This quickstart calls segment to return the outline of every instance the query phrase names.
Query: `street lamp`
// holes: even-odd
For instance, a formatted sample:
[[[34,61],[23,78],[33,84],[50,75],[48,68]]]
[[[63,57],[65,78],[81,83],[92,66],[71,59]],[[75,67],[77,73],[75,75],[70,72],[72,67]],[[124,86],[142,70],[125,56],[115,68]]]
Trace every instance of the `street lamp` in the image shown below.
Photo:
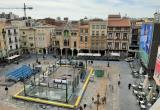
[[[100,97],[100,94],[98,92],[97,97],[97,110],[98,110],[98,108],[100,104],[100,99],[99,101]]]
[[[108,45],[108,50],[107,54],[108,52],[107,58],[108,60],[107,67],[110,67],[109,58],[109,51],[110,45]]]

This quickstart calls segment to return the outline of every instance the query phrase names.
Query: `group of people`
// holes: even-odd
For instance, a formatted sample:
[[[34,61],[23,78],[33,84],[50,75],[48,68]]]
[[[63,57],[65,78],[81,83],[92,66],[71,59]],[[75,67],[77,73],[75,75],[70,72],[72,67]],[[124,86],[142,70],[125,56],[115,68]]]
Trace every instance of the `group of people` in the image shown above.
[[[92,98],[92,102],[90,106],[91,109],[92,107],[93,102],[95,104],[106,104],[106,96],[105,96],[103,97],[102,97],[100,101],[96,100],[96,102],[93,96]],[[80,105],[78,110],[85,110],[85,109],[87,106],[87,104],[82,104],[84,105]]]

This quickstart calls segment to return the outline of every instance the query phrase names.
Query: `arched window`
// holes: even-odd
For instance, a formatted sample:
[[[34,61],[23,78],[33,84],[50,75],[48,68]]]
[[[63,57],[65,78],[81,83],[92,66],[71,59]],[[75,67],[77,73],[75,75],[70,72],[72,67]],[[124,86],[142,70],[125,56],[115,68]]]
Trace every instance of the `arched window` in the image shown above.
[[[64,36],[65,38],[69,37],[69,31],[68,30],[64,30]]]

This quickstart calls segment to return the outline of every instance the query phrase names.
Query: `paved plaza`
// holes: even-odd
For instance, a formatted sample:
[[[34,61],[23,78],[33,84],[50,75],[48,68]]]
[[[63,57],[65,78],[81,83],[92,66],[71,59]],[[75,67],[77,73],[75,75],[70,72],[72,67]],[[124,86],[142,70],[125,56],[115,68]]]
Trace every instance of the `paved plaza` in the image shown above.
[[[100,98],[100,103],[103,96],[107,97],[106,98],[106,104],[99,103],[98,110],[139,110],[139,107],[135,97],[133,95],[131,90],[128,90],[128,84],[134,82],[134,80],[131,75],[131,70],[128,63],[124,61],[110,61],[110,67],[107,67],[107,61],[94,61],[93,64],[88,64],[88,67],[91,66],[96,69],[101,69],[105,71],[104,77],[94,77],[94,81],[92,82],[90,81],[87,88],[81,101],[80,106],[82,106],[85,104],[88,106],[84,109],[87,110],[97,110],[97,104],[92,101],[93,97],[95,102],[97,99],[97,95],[99,92]],[[45,106],[45,105],[28,102],[12,99],[12,96],[16,93],[23,88],[23,83],[19,82],[10,87],[8,93],[6,93],[4,89],[5,88],[4,86],[0,86],[0,103],[1,107],[0,110],[44,110],[42,109],[51,110],[68,110],[68,109],[57,107],[49,106]],[[35,56],[32,56],[32,57],[26,60],[22,61],[19,65],[15,64],[11,64],[7,66],[4,68],[0,68],[1,74],[2,77],[8,71],[19,67],[24,64],[31,64],[36,61],[35,60]],[[39,56],[39,60],[44,64],[48,65],[50,64],[54,64],[57,60],[51,56],[49,54],[45,60],[44,60],[42,56]],[[118,85],[118,81],[120,81],[120,85]],[[45,65],[44,68],[45,70]]]

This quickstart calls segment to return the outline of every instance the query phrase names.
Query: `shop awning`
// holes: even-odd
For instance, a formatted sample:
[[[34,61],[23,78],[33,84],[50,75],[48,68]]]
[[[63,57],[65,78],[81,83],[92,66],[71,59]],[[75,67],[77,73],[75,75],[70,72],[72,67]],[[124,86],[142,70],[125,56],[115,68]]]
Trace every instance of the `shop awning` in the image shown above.
[[[16,58],[20,56],[21,55],[13,55],[13,56],[6,58],[9,60],[15,59]]]

